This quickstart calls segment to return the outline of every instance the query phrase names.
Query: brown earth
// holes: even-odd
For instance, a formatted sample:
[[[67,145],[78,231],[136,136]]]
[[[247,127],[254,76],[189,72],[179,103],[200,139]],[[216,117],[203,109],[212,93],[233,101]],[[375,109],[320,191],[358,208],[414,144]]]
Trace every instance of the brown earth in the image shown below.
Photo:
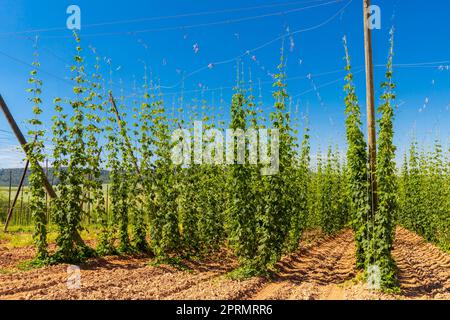
[[[407,230],[399,228],[393,254],[399,267],[399,278],[402,290],[402,295],[390,295],[368,291],[363,283],[357,280],[358,276],[354,266],[354,245],[352,232],[347,230],[333,237],[323,238],[310,235],[301,249],[293,255],[284,258],[278,265],[278,270],[271,280],[263,278],[254,278],[243,281],[230,280],[226,275],[238,265],[231,254],[225,251],[207,260],[185,262],[188,269],[183,271],[169,266],[150,266],[148,258],[128,258],[110,257],[102,259],[94,259],[81,266],[81,289],[69,290],[67,286],[67,264],[26,271],[17,270],[17,263],[33,256],[33,248],[24,248],[8,250],[0,247],[0,299],[247,299],[251,300],[276,299],[327,299],[331,300],[354,299],[450,299],[450,256]]]

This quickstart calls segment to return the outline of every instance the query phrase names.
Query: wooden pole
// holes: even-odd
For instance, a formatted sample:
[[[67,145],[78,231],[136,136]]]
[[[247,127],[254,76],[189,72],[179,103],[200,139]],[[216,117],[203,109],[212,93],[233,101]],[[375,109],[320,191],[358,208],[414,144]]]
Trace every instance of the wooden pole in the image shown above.
[[[9,181],[8,198],[8,211],[10,211],[11,207],[11,200],[12,184],[12,168],[9,173]]]
[[[9,224],[11,218],[17,201],[21,193],[22,189],[26,176],[29,165],[29,161],[27,159],[26,163],[18,188],[13,201],[12,205],[10,205],[7,218],[5,224],[4,228],[4,232],[8,232],[7,231]],[[23,197],[23,193],[22,192],[22,197]],[[21,206],[22,208],[22,204],[21,202]],[[22,199],[23,202],[23,198]]]
[[[20,205],[20,215],[22,218],[23,220],[25,216],[25,220],[27,226],[28,224],[28,222],[27,215],[24,215],[23,212],[23,202],[24,192],[24,188],[21,188],[21,194],[20,198],[21,196]]]
[[[106,185],[106,214],[109,220],[109,187],[110,186]]]
[[[119,113],[113,96],[111,90],[109,93],[111,105],[116,116],[117,121],[122,132],[124,132],[124,138],[126,145],[129,150],[131,156],[134,163],[135,169],[139,176],[141,176],[141,174],[137,159],[134,154],[131,143],[124,127]]]
[[[49,216],[49,206],[48,199],[48,195],[46,192],[45,197],[45,202],[46,214],[47,224],[50,221]],[[45,176],[48,182],[49,172],[49,168],[48,159],[46,159],[45,162]]]
[[[15,135],[22,147],[29,160],[27,152],[27,142],[21,131],[9,110],[6,103],[0,94],[0,106],[5,116]],[[41,166],[37,164],[44,178],[44,187],[49,196],[53,199],[58,198],[52,186],[49,182],[47,178],[44,173],[44,171]]]
[[[378,200],[377,199],[376,165],[377,152],[376,141],[376,135],[374,91],[374,75],[373,70],[372,47],[371,28],[370,30],[369,21],[371,13],[369,10],[370,4],[370,0],[363,0],[364,24],[364,36],[365,58],[366,80],[366,93],[367,115],[368,136],[370,183],[371,187],[372,207],[372,211],[376,210]]]
[[[88,199],[87,203],[88,219],[88,225],[92,224],[91,223],[91,196],[90,187],[88,190],[87,199]],[[89,181],[92,181],[92,177],[89,173],[88,177]]]

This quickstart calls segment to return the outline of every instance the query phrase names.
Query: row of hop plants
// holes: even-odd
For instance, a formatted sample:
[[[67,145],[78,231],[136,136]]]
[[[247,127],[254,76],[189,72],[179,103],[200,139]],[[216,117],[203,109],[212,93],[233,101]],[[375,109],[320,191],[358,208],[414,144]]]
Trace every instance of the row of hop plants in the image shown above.
[[[395,216],[398,211],[398,190],[395,157],[396,148],[393,142],[394,135],[395,95],[396,86],[393,79],[394,39],[394,29],[390,33],[388,60],[386,66],[385,80],[381,84],[382,93],[378,110],[376,172],[371,172],[368,163],[368,149],[362,129],[361,112],[355,87],[347,41],[344,36],[344,44],[347,75],[344,89],[346,93],[345,104],[347,144],[347,178],[349,194],[349,204],[351,215],[351,223],[354,232],[356,247],[356,267],[364,272],[369,281],[380,282],[380,289],[398,292],[397,268],[391,253],[393,248],[395,232]],[[377,192],[371,191],[372,185],[370,178],[373,174],[376,178]],[[376,197],[371,196],[376,193]]]
[[[29,206],[30,193],[28,188],[24,186],[21,191],[16,203],[14,213],[9,222],[9,226],[26,227],[33,225],[32,221],[30,204]],[[11,188],[11,196],[9,193],[9,189],[5,188],[1,189],[0,196],[0,220],[3,225],[6,221],[10,207],[13,201],[12,197],[15,190]]]
[[[436,243],[448,251],[450,222],[449,201],[450,197],[449,162],[442,150],[441,144],[437,141],[433,153],[418,153],[416,141],[410,147],[409,158],[405,155],[404,163],[400,171],[395,164],[396,147],[393,142],[396,99],[393,65],[394,55],[394,29],[390,31],[389,49],[385,77],[380,87],[382,92],[378,109],[377,126],[377,147],[376,172],[371,173],[368,165],[368,151],[362,129],[361,112],[356,93],[346,39],[344,41],[347,75],[344,89],[347,94],[345,99],[346,127],[348,147],[346,161],[346,178],[349,201],[350,220],[354,231],[356,247],[356,267],[365,271],[366,277],[373,280],[371,272],[377,269],[380,276],[381,289],[391,292],[399,292],[397,275],[398,271],[391,253],[394,245],[396,225],[400,224],[421,235],[427,240]],[[375,174],[377,187],[376,198],[372,198],[370,174]]]
[[[171,263],[182,258],[205,255],[218,250],[225,245],[231,247],[242,266],[235,272],[235,276],[249,276],[268,273],[283,255],[296,250],[304,231],[309,228],[321,228],[327,234],[332,234],[343,228],[348,221],[346,168],[336,150],[330,149],[326,157],[319,159],[316,167],[311,166],[309,128],[305,126],[302,142],[298,142],[295,122],[286,106],[289,100],[285,79],[285,60],[283,51],[273,87],[274,106],[267,120],[260,104],[255,103],[251,79],[246,83],[239,78],[230,104],[231,119],[228,126],[217,118],[204,100],[195,101],[188,118],[175,117],[168,109],[163,94],[145,66],[141,97],[136,94],[131,105],[127,105],[122,90],[114,102],[103,79],[100,60],[93,50],[95,61],[92,74],[88,73],[79,37],[75,34],[76,49],[71,69],[73,89],[70,99],[59,97],[54,98],[53,137],[53,167],[58,184],[54,187],[58,197],[52,201],[50,221],[46,221],[43,207],[45,196],[42,186],[44,177],[39,165],[44,157],[44,134],[40,120],[42,102],[40,98],[42,83],[39,79],[37,58],[30,78],[34,117],[31,121],[33,130],[29,133],[36,137],[27,151],[32,167],[30,182],[33,218],[36,229],[34,237],[37,250],[36,263],[74,263],[99,255],[145,253],[153,255],[156,262]],[[280,131],[280,163],[279,174],[271,176],[261,175],[261,165],[235,165],[195,164],[188,166],[177,166],[171,160],[172,141],[170,132],[179,127],[193,127],[193,122],[199,119],[203,120],[204,131],[211,128],[256,129],[270,126]],[[91,221],[100,228],[96,249],[92,248],[84,242],[80,235],[86,225],[85,221]],[[55,225],[58,233],[56,253],[48,254],[46,227],[49,222]],[[101,169],[106,169],[110,172],[109,192],[106,196],[101,181]]]
[[[413,140],[408,153],[404,155],[404,159],[398,181],[399,189],[398,197],[399,203],[398,217],[397,218],[399,224],[420,235],[430,242],[438,245],[446,251],[450,251],[450,150],[445,151],[439,141],[435,142],[433,150],[426,150],[420,149],[417,142]]]

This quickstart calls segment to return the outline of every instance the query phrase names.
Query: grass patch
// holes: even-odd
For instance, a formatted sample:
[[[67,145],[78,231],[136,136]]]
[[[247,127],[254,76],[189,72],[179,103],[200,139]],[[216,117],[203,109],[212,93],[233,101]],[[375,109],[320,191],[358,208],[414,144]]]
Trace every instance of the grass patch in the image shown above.
[[[257,270],[254,268],[246,266],[241,266],[228,273],[226,277],[232,280],[242,281],[255,277],[263,277],[268,279],[272,279],[274,275],[274,272],[270,270],[260,271],[262,270]]]
[[[9,249],[29,247],[34,245],[33,239],[33,235],[32,231],[26,231],[20,230],[18,231],[12,231],[6,233],[2,231],[0,233],[0,241],[5,243],[5,247]],[[47,234],[47,239],[49,243],[55,242],[57,236],[56,232],[52,231]]]
[[[19,248],[25,247],[33,245],[32,233],[14,232],[10,232],[6,233],[2,231],[0,233],[0,241],[5,243],[4,244],[8,249]]]
[[[14,273],[14,270],[10,269],[2,268],[0,268],[0,275],[10,275]]]
[[[32,259],[34,260],[29,260],[23,261],[17,264],[16,266],[19,271],[28,271],[42,268],[48,265],[44,262],[38,260]]]
[[[32,226],[11,226],[8,232],[0,231],[0,241],[7,249],[22,248],[32,246],[34,245],[33,239],[33,235],[34,229]],[[86,241],[93,241],[97,240],[98,232],[97,228],[89,228],[81,231],[81,237]],[[54,226],[50,226],[48,229],[47,239],[48,243],[55,243],[57,238],[58,234]]]

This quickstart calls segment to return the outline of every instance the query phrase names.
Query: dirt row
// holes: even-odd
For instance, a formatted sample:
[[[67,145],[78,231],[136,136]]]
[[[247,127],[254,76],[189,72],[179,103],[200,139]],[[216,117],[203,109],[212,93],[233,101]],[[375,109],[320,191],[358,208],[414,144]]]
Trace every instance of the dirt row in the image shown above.
[[[253,299],[257,300],[272,299],[330,299],[334,300],[347,299],[450,299],[450,255],[425,242],[421,238],[406,230],[399,228],[393,253],[398,265],[402,294],[397,296],[369,292],[363,283],[355,280],[357,273],[355,269],[354,245],[352,232],[348,230],[330,238],[314,240],[289,257],[285,257],[278,265],[278,271],[272,279],[254,278],[243,281],[230,280],[226,275],[238,265],[230,252],[223,252],[210,259],[194,262],[186,262],[187,270],[181,270],[168,266],[151,266],[147,258],[128,258],[110,257],[103,259],[94,259],[81,266],[81,289],[67,289],[67,265],[62,265],[27,271],[13,271],[0,273],[0,299],[193,299]],[[28,248],[9,250],[0,248],[0,270],[9,270],[21,260],[32,257],[32,249]]]

